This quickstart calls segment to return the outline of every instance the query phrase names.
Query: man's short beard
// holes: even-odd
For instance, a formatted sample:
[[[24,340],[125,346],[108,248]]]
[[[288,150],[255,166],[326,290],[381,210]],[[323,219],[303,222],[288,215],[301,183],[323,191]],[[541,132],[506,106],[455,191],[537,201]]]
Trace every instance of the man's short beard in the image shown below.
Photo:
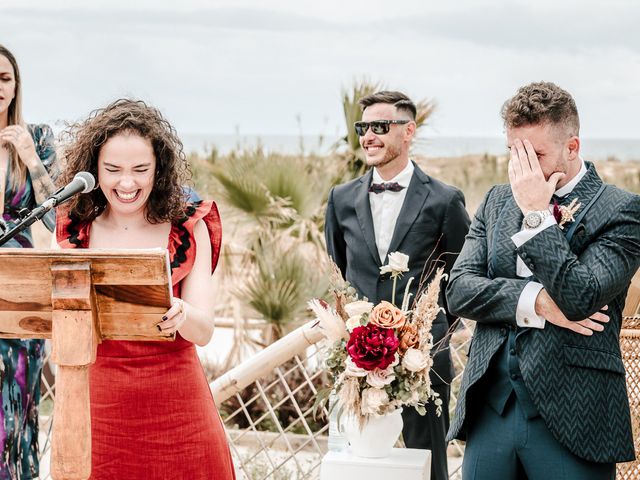
[[[382,167],[390,163],[397,158],[400,154],[400,150],[395,148],[392,144],[386,148],[387,149],[383,158],[376,163],[374,162],[370,162],[368,158],[365,156],[366,161],[368,166]]]

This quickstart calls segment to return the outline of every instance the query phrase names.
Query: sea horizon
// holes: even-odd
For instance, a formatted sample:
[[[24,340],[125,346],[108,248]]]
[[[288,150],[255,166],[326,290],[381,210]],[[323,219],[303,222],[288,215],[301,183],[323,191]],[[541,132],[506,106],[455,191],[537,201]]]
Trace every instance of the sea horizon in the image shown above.
[[[322,155],[330,153],[339,143],[340,138],[323,135],[293,135],[225,134],[183,133],[181,137],[186,152],[206,155],[215,149],[219,154],[226,154],[234,150],[241,150],[261,148],[266,152],[289,154],[315,154]],[[457,157],[482,154],[501,155],[506,154],[505,137],[457,136],[430,136],[426,138],[416,138],[413,147],[413,154],[429,157]],[[640,138],[604,138],[586,137],[581,139],[581,154],[585,160],[600,160],[615,159],[621,161],[640,161]]]

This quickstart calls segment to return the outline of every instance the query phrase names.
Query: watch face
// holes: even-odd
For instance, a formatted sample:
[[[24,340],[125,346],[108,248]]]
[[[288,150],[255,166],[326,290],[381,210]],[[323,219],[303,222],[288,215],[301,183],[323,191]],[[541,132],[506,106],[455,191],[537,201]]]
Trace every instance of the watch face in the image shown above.
[[[535,212],[530,212],[525,218],[525,225],[530,228],[535,228],[539,226],[542,222],[542,220],[541,215]]]

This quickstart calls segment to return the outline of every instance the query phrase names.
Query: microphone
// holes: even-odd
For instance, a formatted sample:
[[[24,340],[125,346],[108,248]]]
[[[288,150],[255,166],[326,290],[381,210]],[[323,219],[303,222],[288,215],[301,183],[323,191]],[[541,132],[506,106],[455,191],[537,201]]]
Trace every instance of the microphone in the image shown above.
[[[45,201],[41,206],[54,207],[62,204],[78,193],[87,193],[95,189],[96,183],[94,176],[90,172],[81,171],[76,174],[71,182],[58,190]]]
[[[20,219],[15,223],[11,229],[7,231],[5,222],[0,223],[0,247],[6,243],[20,232],[31,225],[36,221],[42,219],[46,213],[55,207],[65,202],[78,193],[87,193],[93,190],[96,185],[96,181],[92,174],[83,171],[77,173],[71,182],[57,191],[41,204],[29,212],[28,208],[23,216],[21,211]]]

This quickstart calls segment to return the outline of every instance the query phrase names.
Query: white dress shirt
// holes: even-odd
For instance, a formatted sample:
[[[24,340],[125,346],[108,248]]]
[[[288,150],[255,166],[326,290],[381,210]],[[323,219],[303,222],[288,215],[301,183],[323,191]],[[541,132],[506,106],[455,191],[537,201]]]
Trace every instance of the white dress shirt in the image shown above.
[[[375,167],[373,173],[372,183],[389,183],[396,182],[405,188],[398,192],[386,191],[379,193],[370,192],[369,197],[374,228],[375,238],[377,248],[381,263],[384,264],[399,214],[406,196],[407,190],[413,174],[414,168],[413,162],[409,161],[407,165],[400,173],[390,180],[383,180]]]
[[[546,319],[535,312],[535,303],[538,295],[543,285],[537,282],[530,281],[525,287],[520,295],[516,310],[516,319],[517,325],[523,327],[544,328]],[[519,247],[545,229],[557,224],[556,218],[552,215],[544,220],[540,226],[534,229],[524,229],[510,237],[516,246]],[[581,164],[581,168],[579,172],[572,180],[562,187],[555,191],[555,195],[563,197],[569,194],[585,175],[587,171],[584,161],[580,158]],[[517,258],[517,274],[519,277],[526,278],[533,275],[529,268],[525,264],[519,256]],[[553,205],[549,205],[549,209],[553,214]]]

